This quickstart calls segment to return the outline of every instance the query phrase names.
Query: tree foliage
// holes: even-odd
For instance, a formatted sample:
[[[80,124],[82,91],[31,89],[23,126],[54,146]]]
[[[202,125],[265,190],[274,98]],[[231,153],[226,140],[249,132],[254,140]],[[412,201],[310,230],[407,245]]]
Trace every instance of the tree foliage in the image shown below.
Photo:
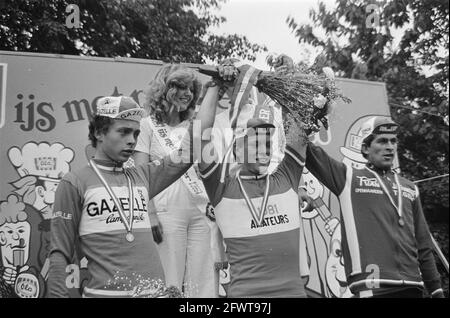
[[[448,48],[449,4],[447,0],[431,0],[425,1],[415,0],[387,1],[337,0],[334,8],[329,11],[323,2],[319,2],[318,8],[310,11],[311,24],[299,24],[291,17],[287,17],[287,22],[299,41],[324,49],[318,59],[321,64],[332,67],[342,77],[386,82],[392,117],[401,125],[399,151],[399,159],[403,173],[413,180],[417,180],[448,173],[449,153],[449,141],[448,118],[449,113],[448,92],[449,61]],[[448,219],[448,210],[449,204],[448,191],[449,177],[418,183],[428,220]],[[315,32],[319,28],[325,31],[325,37],[318,37]],[[401,39],[396,46],[397,34],[401,34]],[[426,77],[424,70],[428,73],[433,75]]]
[[[0,12],[0,49],[5,50],[111,57],[117,56],[182,62],[203,63],[206,59],[217,60],[230,53],[244,59],[255,60],[255,53],[268,50],[263,46],[250,43],[246,37],[234,34],[220,36],[212,34],[207,30],[211,27],[220,25],[225,19],[212,13],[224,0],[4,0],[3,7]],[[80,14],[80,27],[67,27],[66,20],[74,11],[67,8],[69,4],[77,4]]]

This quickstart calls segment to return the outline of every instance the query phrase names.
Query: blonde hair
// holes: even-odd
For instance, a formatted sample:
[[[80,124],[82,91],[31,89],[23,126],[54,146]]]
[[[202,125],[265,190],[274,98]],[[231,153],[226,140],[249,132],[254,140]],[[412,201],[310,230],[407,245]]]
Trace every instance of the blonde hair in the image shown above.
[[[145,91],[145,98],[144,107],[149,115],[155,116],[156,120],[159,122],[165,122],[171,107],[170,101],[176,93],[178,88],[188,87],[192,82],[194,87],[193,98],[187,109],[184,111],[179,112],[180,120],[183,121],[188,118],[190,114],[194,109],[202,89],[202,85],[193,70],[179,64],[164,64],[158,72]]]

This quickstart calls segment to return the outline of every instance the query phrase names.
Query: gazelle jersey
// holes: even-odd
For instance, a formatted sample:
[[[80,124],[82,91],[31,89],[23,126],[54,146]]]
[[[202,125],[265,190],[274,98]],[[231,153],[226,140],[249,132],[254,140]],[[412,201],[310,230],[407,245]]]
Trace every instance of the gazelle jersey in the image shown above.
[[[182,175],[192,164],[175,164],[167,160],[161,160],[140,166],[125,168],[131,177],[134,200],[134,218],[133,229],[134,241],[130,242],[126,240],[126,230],[115,204],[99,178],[91,167],[87,166],[75,172],[66,173],[57,189],[54,207],[54,217],[51,222],[51,232],[52,236],[50,254],[49,297],[67,297],[68,293],[65,284],[67,274],[61,266],[61,261],[69,263],[74,252],[75,241],[79,242],[82,254],[87,257],[90,279],[82,292],[84,297],[122,297],[133,296],[137,285],[158,280],[164,281],[163,270],[155,244],[152,237],[151,227],[147,210],[147,203],[149,199],[163,190]],[[96,161],[100,172],[115,194],[127,217],[129,217],[130,197],[126,178],[122,167],[115,167],[113,163]]]

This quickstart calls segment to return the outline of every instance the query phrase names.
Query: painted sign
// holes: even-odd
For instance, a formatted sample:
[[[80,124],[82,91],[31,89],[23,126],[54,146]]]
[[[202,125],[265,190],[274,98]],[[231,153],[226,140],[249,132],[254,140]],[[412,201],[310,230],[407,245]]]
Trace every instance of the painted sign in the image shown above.
[[[86,164],[86,159],[92,151],[87,136],[88,121],[95,109],[96,101],[103,96],[129,95],[142,105],[144,95],[143,90],[157,72],[162,62],[136,59],[113,59],[10,52],[0,51],[0,297],[44,297],[48,275],[49,220],[54,216],[52,208],[56,188],[61,178],[66,172],[80,168]],[[340,248],[340,206],[338,200],[306,170],[302,180],[307,188],[308,194],[316,201],[318,208],[302,215],[305,229],[310,273],[306,285],[309,296],[326,297],[347,297],[351,295],[346,284]],[[330,116],[330,129],[316,134],[314,142],[322,146],[337,160],[357,165],[364,161],[358,152],[360,123],[370,114],[388,115],[387,97],[384,84],[357,80],[339,80],[338,84],[345,95],[352,99],[352,104],[339,104]],[[88,278],[86,272],[87,260],[78,256],[66,269],[67,277],[66,283],[76,297]],[[230,273],[225,269],[221,274],[220,295],[225,296]]]

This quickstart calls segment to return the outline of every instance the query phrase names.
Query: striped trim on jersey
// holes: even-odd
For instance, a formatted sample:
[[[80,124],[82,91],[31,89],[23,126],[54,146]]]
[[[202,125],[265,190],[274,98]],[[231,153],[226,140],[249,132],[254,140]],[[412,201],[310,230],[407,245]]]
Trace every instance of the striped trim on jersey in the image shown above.
[[[285,153],[292,157],[300,166],[304,167],[305,165],[305,159],[300,156],[300,154],[291,147],[288,145],[287,144],[285,151]]]
[[[352,283],[349,286],[350,289],[353,290],[361,287],[364,286],[370,289],[370,286],[374,286],[373,287],[377,286],[377,288],[382,287],[405,286],[419,287],[422,288],[424,287],[424,283],[422,282],[403,280],[380,279],[362,279],[364,280],[359,280]]]
[[[356,227],[353,208],[352,199],[352,194],[351,190],[353,169],[346,169],[346,181],[342,192],[339,196],[340,201],[342,206],[341,210],[344,226],[345,224],[345,230],[351,261],[351,275],[358,274],[362,272],[360,249],[358,237]]]

